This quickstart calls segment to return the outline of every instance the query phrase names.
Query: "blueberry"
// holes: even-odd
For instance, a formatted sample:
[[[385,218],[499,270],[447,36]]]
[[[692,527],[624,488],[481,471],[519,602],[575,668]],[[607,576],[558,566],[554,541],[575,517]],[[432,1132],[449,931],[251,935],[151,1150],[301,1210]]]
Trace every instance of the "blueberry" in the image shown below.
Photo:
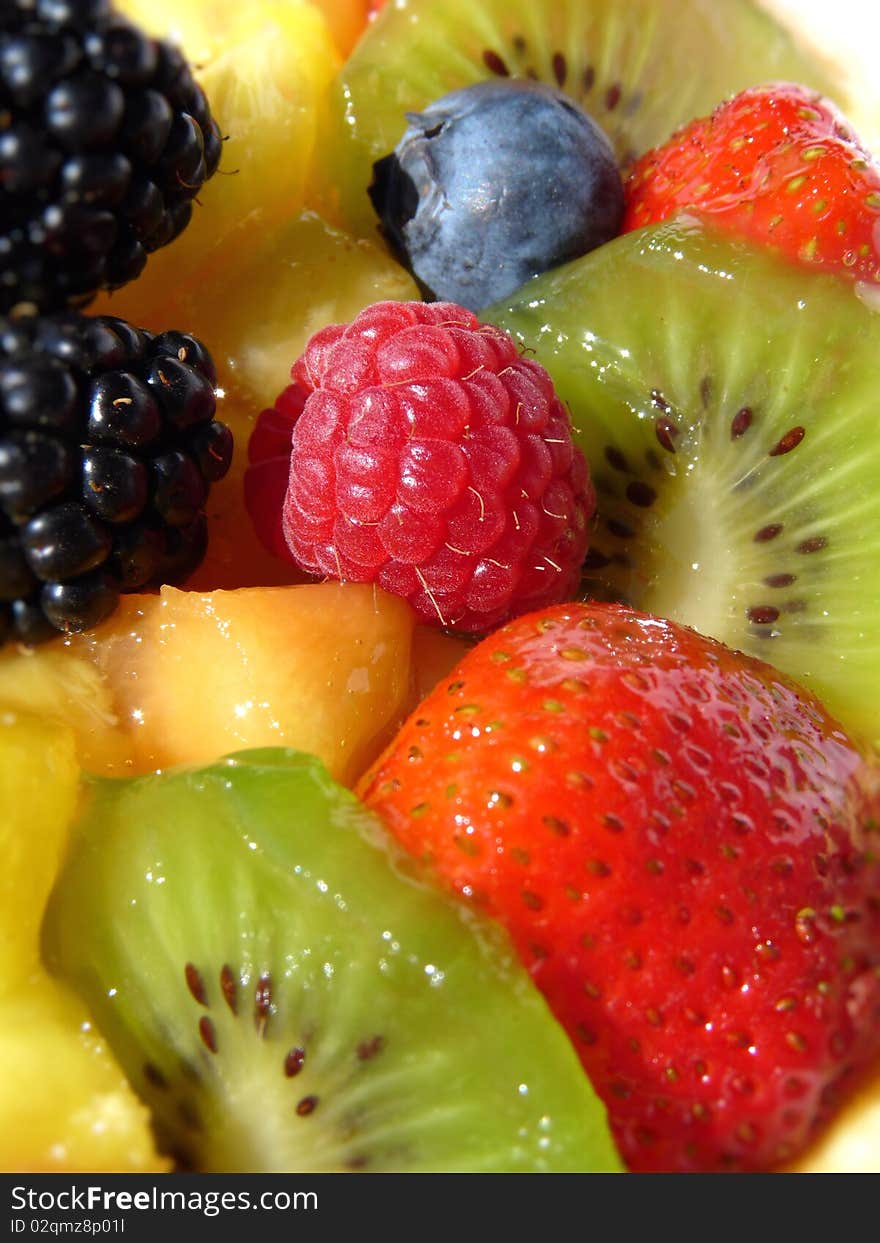
[[[369,193],[388,242],[417,279],[428,297],[456,302],[475,312],[512,292],[530,278],[592,249],[617,235],[623,212],[623,185],[611,145],[597,125],[566,94],[535,81],[504,79],[482,82],[448,94],[418,114],[408,114],[409,126],[393,153],[376,162]]]

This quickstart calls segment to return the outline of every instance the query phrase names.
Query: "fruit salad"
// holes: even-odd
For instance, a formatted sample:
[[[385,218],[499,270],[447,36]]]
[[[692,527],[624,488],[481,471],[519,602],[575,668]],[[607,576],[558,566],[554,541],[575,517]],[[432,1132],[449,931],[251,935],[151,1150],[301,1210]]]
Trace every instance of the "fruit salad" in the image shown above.
[[[880,105],[845,62],[814,50],[824,10],[743,0],[570,0],[549,5],[453,0],[6,0],[0,33],[0,765],[0,1043],[12,1072],[0,1090],[0,1169],[8,1171],[291,1171],[643,1172],[876,1170],[880,1115],[880,581],[876,361],[880,354]]]

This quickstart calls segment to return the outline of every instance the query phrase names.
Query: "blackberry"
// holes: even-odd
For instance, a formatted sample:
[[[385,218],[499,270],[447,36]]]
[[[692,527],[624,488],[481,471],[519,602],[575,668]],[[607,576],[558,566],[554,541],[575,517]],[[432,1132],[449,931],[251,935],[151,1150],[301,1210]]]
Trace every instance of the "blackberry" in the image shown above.
[[[250,470],[244,481],[245,498],[263,541],[270,548],[278,544],[278,517],[270,522],[261,496],[282,498],[281,533],[293,561],[310,574],[353,582],[371,582],[407,600],[421,621],[463,633],[484,633],[521,613],[573,598],[579,585],[596,499],[586,460],[573,443],[570,417],[545,369],[521,355],[515,339],[456,304],[382,301],[364,309],[349,323],[332,325],[313,335],[291,370],[293,384],[260,419],[249,447]],[[282,431],[286,416],[292,415],[285,449]],[[287,472],[286,491],[278,489]]]
[[[170,43],[154,40],[112,10],[108,0],[2,0],[0,16],[0,314],[29,303],[42,312],[85,306],[100,288],[116,288],[140,275],[149,253],[173,240],[188,225],[194,197],[218,166],[222,140],[205,96],[180,52]]]
[[[71,310],[43,316],[0,317],[0,642],[9,638],[32,644],[62,632],[90,629],[113,611],[120,593],[185,578],[203,558],[207,537],[204,507],[210,485],[227,474],[232,454],[232,434],[224,424],[214,419],[216,373],[209,353],[198,340],[179,332],[152,334],[112,317],[87,317]]]

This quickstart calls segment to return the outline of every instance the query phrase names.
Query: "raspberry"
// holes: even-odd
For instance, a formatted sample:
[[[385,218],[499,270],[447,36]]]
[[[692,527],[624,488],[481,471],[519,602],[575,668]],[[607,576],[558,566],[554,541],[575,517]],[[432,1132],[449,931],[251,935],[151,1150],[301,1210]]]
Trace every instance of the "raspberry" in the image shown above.
[[[249,466],[244,475],[244,497],[246,507],[261,541],[270,552],[281,559],[291,559],[282,528],[281,518],[290,469],[290,454],[293,423],[300,414],[307,395],[298,384],[291,384],[279,396],[274,407],[261,413],[248,444]]]
[[[571,598],[577,588],[595,501],[586,461],[572,442],[570,420],[544,368],[520,355],[514,339],[457,305],[380,302],[364,310],[350,325],[335,325],[316,333],[291,371],[294,384],[278,401],[293,413],[289,477],[282,518],[284,536],[296,563],[313,574],[350,581],[370,581],[407,599],[423,620],[464,631],[481,632],[519,613]],[[283,409],[263,415],[255,435],[277,455],[278,437],[263,430]],[[296,392],[307,395],[298,418]]]

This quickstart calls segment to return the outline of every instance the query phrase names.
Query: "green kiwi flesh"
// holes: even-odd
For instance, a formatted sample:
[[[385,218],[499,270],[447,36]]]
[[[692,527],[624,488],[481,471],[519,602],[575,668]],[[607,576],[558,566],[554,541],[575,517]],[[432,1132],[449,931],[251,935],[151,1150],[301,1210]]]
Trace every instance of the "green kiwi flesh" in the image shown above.
[[[183,1168],[218,1172],[341,1171],[613,1171],[621,1168],[600,1106],[566,1037],[500,933],[416,881],[371,814],[313,758],[280,749],[241,753],[202,770],[92,783],[68,862],[51,901],[44,937],[47,960],[87,998],[99,1026],[153,1113],[158,1140]]]
[[[373,162],[393,150],[406,128],[406,116],[452,90],[492,76],[531,77],[556,85],[572,95],[608,134],[624,171],[637,155],[666,140],[677,127],[710,111],[725,97],[758,82],[795,80],[846,103],[822,64],[794,43],[788,32],[750,0],[548,0],[399,0],[386,6],[343,67],[331,91],[323,135],[317,145],[318,209],[362,236],[376,237],[376,221],[367,193]]]
[[[808,685],[843,723],[874,741],[880,737],[880,372],[880,313],[864,290],[830,275],[817,274],[683,220],[621,236],[590,255],[530,281],[506,303],[483,313],[513,333],[551,373],[591,466],[600,502],[583,581],[586,595],[619,599],[678,621],[763,659]]]

